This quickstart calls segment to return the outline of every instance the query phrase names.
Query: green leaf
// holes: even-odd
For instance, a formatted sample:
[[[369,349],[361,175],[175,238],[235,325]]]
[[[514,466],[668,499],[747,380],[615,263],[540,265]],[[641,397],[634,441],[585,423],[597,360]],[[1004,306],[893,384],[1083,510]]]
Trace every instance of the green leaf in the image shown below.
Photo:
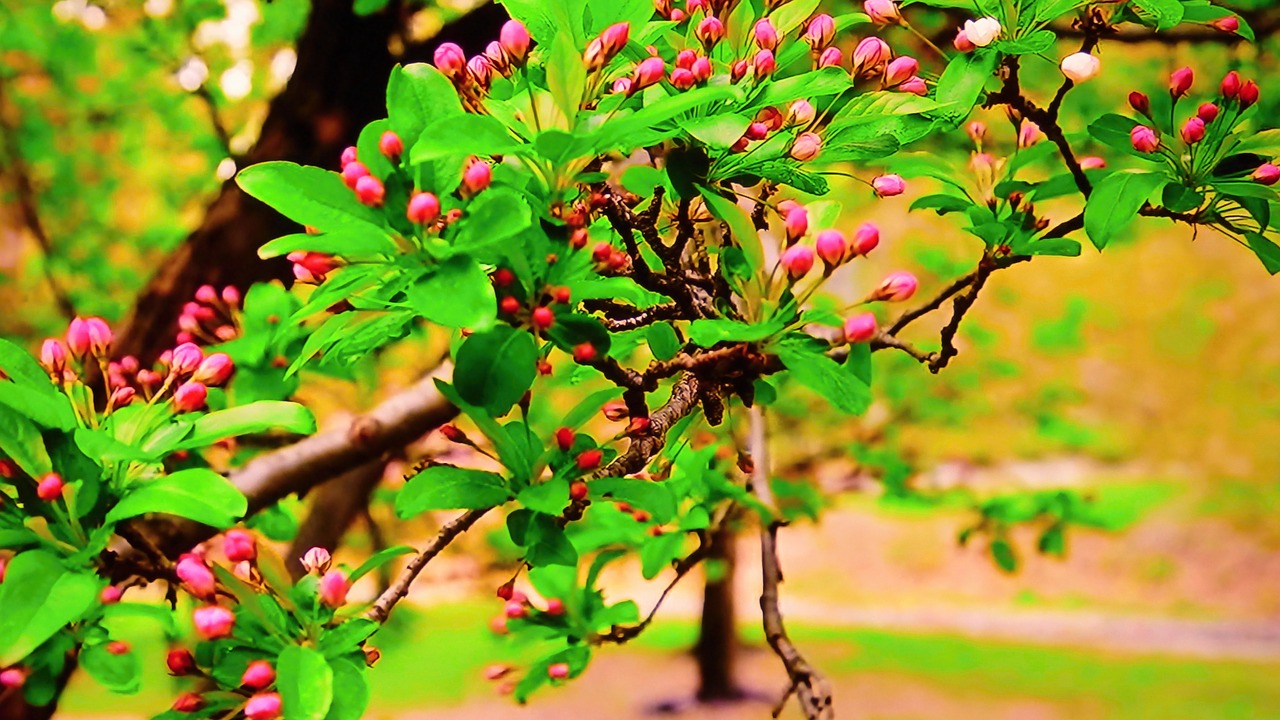
[[[442,326],[483,331],[491,327],[496,318],[497,302],[493,286],[487,274],[474,259],[463,255],[456,255],[437,266],[408,289],[407,297],[414,310],[428,320]]]
[[[268,205],[298,224],[313,227],[325,233],[344,230],[384,234],[383,220],[376,210],[360,203],[353,192],[344,185],[339,174],[315,167],[301,166],[291,162],[273,161],[250,166],[237,173],[236,181],[243,191]]]
[[[729,226],[730,235],[744,252],[752,273],[759,272],[765,265],[763,246],[760,237],[745,210],[735,202],[724,197],[707,188],[699,187],[698,189],[712,214]]]
[[[371,697],[371,691],[367,678],[368,672],[367,667],[350,659],[330,660],[334,687],[339,688],[341,692],[335,692],[325,720],[359,720],[364,716]]]
[[[721,342],[756,342],[761,341],[781,331],[785,326],[782,322],[774,320],[754,325],[738,321],[725,319],[701,319],[690,322],[687,332],[691,342],[701,347],[711,347]]]
[[[1099,250],[1105,248],[1108,243],[1129,226],[1152,193],[1164,184],[1166,178],[1163,174],[1132,171],[1120,171],[1108,176],[1095,186],[1086,205],[1084,215],[1084,227],[1089,238]]]
[[[535,378],[538,353],[535,341],[529,333],[502,324],[489,330],[472,334],[462,344],[455,356],[454,386],[459,395],[468,403],[486,408],[495,417],[501,417],[518,401],[531,386]]]
[[[384,9],[390,0],[354,0],[353,5],[353,11],[356,15],[365,16],[375,13]]]
[[[73,438],[76,445],[85,455],[96,460],[105,461],[127,461],[152,459],[154,455],[132,446],[120,442],[110,433],[104,430],[87,428],[77,428],[74,432]]]
[[[838,67],[826,67],[768,83],[752,100],[745,110],[754,110],[767,106],[776,106],[785,104],[800,98],[810,99],[820,97],[836,95],[853,87],[849,73]]]
[[[1146,24],[1154,26],[1159,30],[1169,30],[1182,22],[1184,12],[1183,3],[1179,0],[1132,0],[1131,6],[1140,19]]]
[[[729,148],[742,137],[750,122],[749,118],[736,114],[721,114],[696,119],[684,126],[688,133],[698,140],[712,148],[721,150]]]
[[[135,694],[141,687],[141,664],[137,653],[132,651],[117,655],[107,651],[107,643],[95,643],[84,647],[80,656],[80,666],[87,671],[89,675],[110,691],[120,694]]]
[[[20,468],[34,479],[52,471],[52,465],[39,428],[31,420],[6,406],[0,404],[0,451],[15,461]]]
[[[848,414],[857,415],[866,411],[872,399],[869,385],[859,375],[856,367],[845,366],[826,356],[822,344],[814,341],[806,336],[800,337],[791,336],[782,339],[774,349],[783,364],[801,384],[816,392],[838,409]]]
[[[380,624],[365,618],[352,618],[345,621],[336,628],[324,631],[316,647],[327,657],[333,659],[354,652],[367,639],[380,629]]]
[[[413,547],[406,545],[398,545],[384,548],[368,558],[359,566],[348,575],[348,582],[353,584],[365,575],[383,565],[398,557],[417,552]]]
[[[8,340],[0,338],[0,370],[19,385],[30,388],[50,397],[61,395],[51,381],[49,375],[32,356],[19,346]]]
[[[399,254],[399,250],[394,241],[383,232],[376,232],[360,228],[348,228],[319,234],[299,233],[282,236],[261,246],[258,251],[258,257],[265,259],[283,256],[295,251],[309,251],[329,254],[350,260],[362,260],[381,257],[393,257]]]
[[[230,527],[247,512],[247,502],[245,496],[223,476],[206,468],[192,468],[178,471],[152,481],[145,482],[130,489],[119,503],[108,512],[105,521],[109,524],[148,513],[164,513],[186,518],[220,529]]]
[[[768,18],[777,30],[779,37],[784,37],[803,24],[818,8],[821,0],[792,0],[777,8]]]
[[[642,564],[642,575],[646,580],[654,578],[663,570],[670,566],[680,555],[684,545],[685,537],[683,533],[677,532],[670,532],[654,537],[646,538],[640,550],[640,557]]]
[[[277,687],[283,703],[283,717],[293,720],[325,720],[333,700],[334,691],[333,672],[323,655],[313,648],[290,644],[280,654],[277,661]]]
[[[989,548],[993,560],[1000,569],[1007,573],[1011,573],[1017,570],[1018,564],[1018,559],[1012,546],[1005,538],[999,538],[992,541]]]
[[[531,154],[533,147],[516,138],[499,120],[487,115],[466,114],[459,116],[435,121],[426,128],[410,151],[410,159],[414,164],[442,158],[475,155],[483,156],[513,154]]]
[[[535,513],[526,536],[528,548],[525,560],[534,567],[550,565],[577,566],[578,552],[566,535],[564,530],[550,514]]]
[[[564,115],[570,128],[574,126],[586,87],[587,69],[582,55],[575,45],[572,35],[568,33],[557,33],[551,42],[549,56],[545,64],[547,86],[557,106]]]
[[[553,325],[546,331],[547,337],[559,347],[571,354],[576,346],[585,343],[590,343],[601,357],[610,350],[611,342],[610,334],[599,319],[590,315],[576,313],[558,315]]]
[[[65,626],[81,618],[95,603],[104,582],[94,575],[68,572],[55,554],[44,550],[28,550],[12,558],[6,570],[5,582],[0,585],[0,666],[8,667],[21,660]]]
[[[682,344],[672,324],[667,322],[658,322],[650,326],[646,333],[646,340],[656,360],[669,360],[679,353]]]
[[[425,63],[416,63],[393,69],[387,87],[387,107],[390,126],[407,146],[412,146],[430,123],[445,118],[460,116],[463,112],[460,99],[451,82],[433,66]]]
[[[676,498],[671,489],[665,483],[629,478],[600,478],[591,482],[590,487],[593,497],[609,496],[647,511],[657,523],[666,523],[673,519],[677,512]]]
[[[973,108],[986,83],[992,75],[1000,53],[994,52],[958,53],[948,64],[938,81],[936,96],[937,102],[945,104],[953,103],[959,106]],[[1047,32],[1051,43],[1054,36],[1052,32]]]
[[[998,41],[995,45],[996,50],[1007,55],[1040,54],[1045,52],[1052,48],[1057,36],[1050,30],[1042,29],[1014,39]],[[998,56],[994,52],[992,56]]]
[[[1280,272],[1280,247],[1270,240],[1259,233],[1250,232],[1245,235],[1249,247],[1257,256],[1269,274],[1274,275]]]
[[[196,420],[189,435],[172,449],[186,449],[207,447],[223,439],[259,433],[270,430],[306,435],[314,433],[316,429],[316,421],[311,411],[301,404],[284,401],[260,401],[249,404],[209,413]]]
[[[715,85],[697,88],[661,99],[630,115],[620,115],[600,125],[591,135],[590,152],[597,154],[619,149],[628,149],[656,144],[683,131],[680,124],[671,121],[681,115],[703,106],[733,98],[741,92],[735,86]]]
[[[483,193],[473,200],[467,208],[458,233],[452,240],[451,251],[472,253],[506,243],[529,228],[532,224],[531,211],[527,201],[518,194],[502,188],[494,188]]]
[[[1088,126],[1088,132],[1095,139],[1111,148],[1130,155],[1146,157],[1133,148],[1131,140],[1132,129],[1140,123],[1131,118],[1116,114],[1106,114],[1096,120]]]
[[[528,486],[519,493],[516,500],[523,506],[539,512],[551,515],[559,515],[569,502],[569,481],[561,477],[556,477],[542,483]]]
[[[395,504],[397,516],[405,520],[430,510],[471,509],[482,509],[501,505],[511,498],[511,494],[503,477],[495,473],[446,465],[436,465],[427,468],[410,479],[397,496]]]

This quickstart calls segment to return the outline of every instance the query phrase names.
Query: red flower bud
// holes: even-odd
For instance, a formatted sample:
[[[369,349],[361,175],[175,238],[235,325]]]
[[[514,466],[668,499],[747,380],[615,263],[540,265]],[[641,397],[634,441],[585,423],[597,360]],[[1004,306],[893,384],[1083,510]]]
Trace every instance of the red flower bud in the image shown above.
[[[816,253],[830,269],[843,263],[848,253],[848,246],[845,236],[837,230],[826,230],[819,233],[815,242]]]
[[[187,692],[178,696],[171,707],[174,711],[185,714],[194,713],[202,709],[205,703],[203,698],[200,694]]]
[[[439,217],[441,208],[440,203],[436,195],[429,192],[414,192],[408,204],[406,215],[410,222],[421,225],[432,222]]]
[[[113,585],[108,585],[102,589],[99,595],[99,601],[104,605],[112,605],[118,603],[122,597],[123,591],[119,586]]]
[[[241,682],[243,686],[255,690],[263,689],[269,686],[275,681],[276,673],[271,663],[265,660],[256,660],[249,664],[242,676]]]
[[[196,669],[196,662],[194,657],[189,650],[182,648],[176,648],[169,651],[166,657],[166,664],[171,675],[178,676],[184,676],[192,674]]]
[[[1218,116],[1220,111],[1217,105],[1207,102],[1201,105],[1197,111],[1197,116],[1206,124],[1214,121]]]
[[[1193,70],[1189,67],[1184,67],[1174,71],[1171,75],[1169,85],[1171,95],[1176,99],[1185,96],[1190,89],[1194,81],[1194,75]]]
[[[466,56],[461,47],[454,43],[447,42],[440,45],[434,52],[434,63],[441,73],[452,79],[457,79],[462,77],[466,67]]]
[[[379,142],[379,149],[382,154],[393,162],[398,162],[403,153],[404,149],[403,143],[399,137],[395,132],[388,130],[381,135]]]
[[[548,677],[554,680],[564,680],[568,678],[570,674],[570,668],[568,664],[562,662],[560,663],[554,663],[548,666],[547,671]]]
[[[513,315],[517,313],[521,306],[519,300],[513,296],[504,296],[499,303],[499,308],[504,314]]]
[[[483,160],[476,159],[470,163],[464,172],[462,184],[465,195],[469,197],[475,195],[489,187],[492,179],[492,168],[490,164]]]
[[[534,309],[531,314],[531,321],[534,327],[540,330],[545,330],[551,327],[554,322],[555,318],[554,312],[548,307],[542,306]]]
[[[588,471],[598,468],[604,455],[601,449],[593,448],[584,451],[577,456],[576,461],[576,465],[579,470]]]
[[[1228,101],[1237,98],[1241,87],[1242,82],[1239,73],[1233,70],[1225,74],[1220,86],[1221,93]]]
[[[755,54],[752,60],[752,66],[754,71],[754,75],[757,80],[770,76],[776,71],[777,67],[776,59],[773,52],[767,49],[762,49]]]
[[[228,560],[234,563],[255,561],[257,554],[256,538],[246,530],[233,529],[227,531],[223,537],[223,547],[224,553]]]
[[[1242,109],[1247,108],[1258,102],[1260,95],[1260,90],[1255,81],[1249,80],[1241,86],[1239,94],[1239,99]]]
[[[589,493],[588,485],[584,482],[580,481],[574,481],[570,486],[570,499],[576,502],[580,502],[586,499]]]
[[[62,497],[65,488],[65,484],[62,478],[58,473],[50,472],[43,476],[39,481],[37,485],[37,496],[42,500],[48,502],[54,501]]]
[[[356,182],[354,190],[357,197],[360,203],[370,207],[380,207],[383,202],[385,194],[385,188],[382,181],[370,175],[359,178]]]
[[[337,609],[346,603],[347,594],[350,588],[350,584],[345,573],[338,570],[330,570],[321,577],[318,589],[318,593],[321,603],[328,607]]]
[[[1159,138],[1153,129],[1142,125],[1137,125],[1131,131],[1131,143],[1135,150],[1144,153],[1151,153],[1156,151],[1160,144]]]
[[[105,648],[109,654],[120,656],[131,652],[131,647],[127,642],[121,641],[112,641],[107,643]]]
[[[815,259],[814,250],[806,245],[796,244],[784,251],[780,258],[779,263],[787,273],[789,277],[793,282],[802,278],[812,269]]]
[[[193,380],[215,387],[225,383],[234,370],[234,365],[229,355],[219,352],[211,354],[202,360],[193,373]]]
[[[180,413],[197,411],[205,407],[207,399],[207,388],[204,384],[197,381],[187,381],[180,386],[174,391],[173,403],[175,410]]]
[[[857,255],[866,255],[878,245],[880,238],[878,227],[872,223],[865,223],[856,230],[851,246],[853,253]]]
[[[282,707],[282,701],[280,695],[273,693],[261,693],[250,698],[244,708],[245,720],[276,720],[281,717]]]
[[[894,87],[915,76],[919,69],[918,60],[908,56],[901,56],[889,62],[886,68],[883,83],[885,87]]]
[[[590,342],[585,342],[577,345],[573,348],[573,356],[575,361],[581,364],[589,363],[595,360],[597,356],[597,350]]]
[[[714,16],[708,16],[699,23],[695,29],[695,35],[698,39],[705,49],[709,50],[723,39],[725,35],[725,28],[722,22]]]
[[[563,601],[557,598],[551,598],[547,600],[546,614],[556,616],[560,616],[565,614],[566,609]]]
[[[846,319],[843,328],[846,342],[853,343],[867,342],[876,336],[877,326],[875,317],[872,313],[864,312]]]
[[[341,174],[344,184],[351,189],[354,190],[359,179],[370,175],[369,171],[366,166],[356,160],[343,166]]]
[[[1194,116],[1187,121],[1182,128],[1180,133],[1183,140],[1189,145],[1197,143],[1204,138],[1206,130],[1205,122],[1199,116]]]
[[[633,73],[630,93],[634,93],[653,85],[661,80],[665,72],[665,62],[659,57],[648,57],[640,62]]]
[[[1264,163],[1255,170],[1251,175],[1251,179],[1256,182],[1268,186],[1276,184],[1280,179],[1280,167],[1270,163]]]
[[[806,234],[807,234],[809,226],[808,213],[804,207],[797,205],[786,212],[784,221],[787,237],[789,243],[794,243]]]
[[[555,432],[555,440],[560,450],[566,452],[570,450],[575,440],[575,433],[570,427],[560,427]]]
[[[506,287],[512,284],[516,279],[515,274],[510,270],[506,268],[498,268],[492,275],[494,283],[497,287]]]
[[[1128,98],[1130,106],[1137,112],[1141,114],[1149,117],[1150,111],[1150,102],[1149,98],[1146,94],[1136,91],[1132,91]]]
[[[347,146],[342,152],[340,158],[340,167],[344,168],[349,164],[357,161],[358,153],[357,148],[353,146]]]
[[[528,30],[523,23],[515,19],[506,21],[499,32],[499,45],[513,63],[519,64],[523,63],[528,52],[531,40]]]

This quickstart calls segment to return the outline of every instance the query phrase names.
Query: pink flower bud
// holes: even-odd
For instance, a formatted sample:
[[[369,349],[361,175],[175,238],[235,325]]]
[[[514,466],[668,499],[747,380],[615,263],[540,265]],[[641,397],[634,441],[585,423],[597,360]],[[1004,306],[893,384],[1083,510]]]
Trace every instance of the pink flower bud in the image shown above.
[[[59,340],[50,338],[43,341],[41,348],[40,361],[43,368],[52,375],[61,376],[66,367],[66,349]]]
[[[451,79],[462,79],[466,66],[466,56],[461,47],[454,43],[447,42],[441,44],[434,52],[434,63],[440,72]]]
[[[175,567],[175,574],[185,585],[192,595],[203,600],[210,601],[214,598],[216,591],[216,582],[215,575],[202,558],[192,553],[188,553],[181,556]]]
[[[499,45],[513,63],[523,64],[528,52],[531,40],[529,33],[524,24],[517,20],[512,19],[507,21],[502,27],[499,34]]]
[[[703,46],[705,48],[709,50],[721,41],[725,35],[725,28],[722,22],[716,16],[708,16],[701,21],[695,28],[695,35]]]
[[[632,77],[632,94],[660,82],[665,72],[665,62],[659,57],[648,57],[640,62],[636,67]]]
[[[231,610],[217,605],[208,605],[195,610],[193,614],[193,623],[198,634],[206,640],[212,640],[227,637],[231,634],[235,623],[235,616]]]
[[[1234,14],[1214,20],[1208,24],[1214,28],[1227,33],[1234,34],[1239,30],[1240,24],[1239,20]]]
[[[136,395],[136,391],[133,387],[127,386],[121,386],[112,391],[109,401],[111,406],[115,408],[119,408],[127,406],[132,402]]]
[[[435,221],[439,216],[441,207],[437,196],[429,192],[415,192],[408,203],[407,216],[410,222],[417,224],[425,224]]]
[[[812,269],[815,261],[815,255],[813,249],[805,245],[797,244],[786,249],[782,254],[779,262],[793,282],[802,278]]]
[[[215,336],[220,340],[225,342],[233,339],[237,337],[239,333],[235,327],[230,325],[224,325],[217,328],[214,332]]]
[[[1137,125],[1131,131],[1131,143],[1135,150],[1144,153],[1153,153],[1161,145],[1158,137],[1153,129],[1142,125]]]
[[[1194,116],[1187,121],[1182,128],[1180,133],[1183,140],[1189,145],[1197,143],[1204,139],[1206,128],[1205,123],[1199,116]]]
[[[354,161],[344,166],[341,171],[341,176],[344,183],[347,187],[353,190],[355,189],[359,180],[370,175],[368,168],[362,162]]]
[[[177,412],[193,412],[204,408],[207,400],[207,385],[197,381],[189,381],[184,383],[174,391],[173,404]]]
[[[584,52],[584,62],[590,71],[595,71],[605,66],[611,58],[605,51],[603,40],[598,37],[589,42]]]
[[[1206,124],[1213,122],[1219,114],[1220,110],[1214,103],[1206,102],[1201,105],[1197,111],[1197,116]]]
[[[816,68],[837,67],[841,67],[844,61],[843,54],[839,48],[831,45],[821,52],[816,64]]]
[[[794,159],[803,162],[812,160],[819,155],[822,147],[822,140],[817,134],[810,132],[806,132],[799,135],[793,143],[789,151],[789,155]]]
[[[619,53],[629,43],[629,23],[625,22],[621,22],[610,26],[601,33],[600,38],[605,52],[608,58],[611,58]]]
[[[7,571],[8,562],[9,562],[7,558],[0,558],[0,583],[3,583],[5,575]],[[7,478],[11,477],[11,474],[0,474],[0,477],[3,477]]]
[[[816,253],[829,268],[834,268],[844,262],[848,254],[848,246],[845,236],[837,230],[824,230],[818,234],[815,243]]]
[[[464,171],[462,184],[465,196],[473,196],[488,188],[492,180],[492,166],[486,161],[479,159],[474,159]]]
[[[162,383],[163,377],[158,373],[152,370],[146,369],[141,369],[137,374],[138,382],[142,385],[144,389],[153,390]]]
[[[874,192],[880,198],[896,196],[902,194],[906,188],[905,180],[900,176],[896,174],[879,175],[871,181]]]
[[[632,80],[628,77],[621,77],[614,81],[611,87],[612,92],[617,94],[630,95],[632,90]]]
[[[823,13],[813,17],[806,27],[803,37],[804,41],[815,51],[823,49],[830,45],[835,35],[835,26],[832,16]]]
[[[953,39],[953,46],[958,52],[965,53],[973,52],[977,46],[969,39],[965,29],[960,29]]]
[[[905,81],[909,78],[915,76],[919,69],[917,60],[908,56],[902,56],[890,61],[885,70],[884,83],[885,87],[893,87],[898,85]]]
[[[350,588],[350,584],[345,573],[339,570],[330,570],[321,577],[318,590],[321,603],[335,609],[340,607],[346,603],[347,594]]]
[[[1132,91],[1128,97],[1129,104],[1135,111],[1143,115],[1149,116],[1150,112],[1150,99],[1146,94],[1136,91]]]
[[[1220,89],[1222,95],[1229,100],[1236,99],[1239,93],[1242,83],[1239,73],[1235,69],[1226,74],[1221,82]]]
[[[1254,80],[1248,80],[1241,86],[1239,94],[1239,99],[1242,109],[1247,108],[1258,102],[1260,95],[1260,89]]]
[[[379,149],[382,154],[394,163],[398,161],[402,155],[404,150],[403,142],[395,132],[388,130],[381,135],[379,142]]]
[[[1190,89],[1194,80],[1194,73],[1190,67],[1183,67],[1171,73],[1169,85],[1170,92],[1175,99],[1183,97]]]
[[[327,549],[320,547],[312,547],[305,553],[301,559],[301,565],[308,573],[317,574],[323,574],[328,571],[331,563],[331,555]]]
[[[753,57],[752,63],[755,79],[761,79],[770,76],[776,71],[777,66],[774,54],[771,50],[765,49],[761,49]]]
[[[78,358],[84,356],[88,353],[90,344],[88,330],[86,323],[82,318],[76,317],[70,322],[66,336],[67,346],[73,356]]]
[[[204,359],[203,351],[196,345],[188,342],[179,345],[173,350],[169,363],[173,374],[184,376],[194,372]]]
[[[698,56],[694,50],[690,49],[685,49],[678,53],[674,63],[676,68],[691,69]]]
[[[42,500],[48,502],[54,501],[62,497],[65,488],[65,484],[62,478],[58,473],[50,472],[43,476],[39,481],[37,485],[37,496]]]
[[[255,690],[260,690],[269,686],[275,681],[276,673],[271,663],[265,660],[256,660],[249,664],[242,676],[241,683],[244,687]]]
[[[256,559],[257,553],[256,539],[252,534],[244,530],[235,529],[226,531],[223,538],[223,550],[228,560],[235,563],[244,562],[250,562]]]
[[[547,614],[555,616],[560,616],[565,614],[566,609],[563,601],[557,598],[551,598],[547,600]]]
[[[692,71],[684,68],[677,68],[672,71],[670,79],[673,86],[680,90],[686,90],[692,88],[696,83],[696,79]]]
[[[241,296],[239,290],[233,286],[227,286],[222,289],[221,296],[224,303],[233,308],[239,307]]]
[[[365,176],[358,179],[355,186],[355,193],[360,203],[372,207],[380,207],[383,202],[385,194],[385,188],[382,182],[378,179],[372,176]]]
[[[807,209],[801,206],[796,206],[787,211],[784,218],[784,223],[787,235],[788,243],[793,243],[802,237],[808,232],[809,222]]]
[[[112,641],[107,643],[105,647],[108,653],[119,656],[127,654],[131,651],[131,647],[127,642],[121,641]]]
[[[340,167],[344,168],[349,164],[357,161],[358,153],[357,148],[353,146],[347,146],[342,152],[340,158]]]
[[[878,228],[875,224],[867,222],[859,226],[855,232],[851,247],[854,254],[861,256],[866,255],[878,245],[880,240],[880,234]]]
[[[686,17],[686,13],[678,8],[674,8],[671,12],[670,17],[671,20],[678,23],[683,21]]]
[[[697,82],[703,82],[711,77],[713,70],[709,58],[701,56],[695,60],[691,70],[694,77]]]
[[[864,39],[857,45],[854,51],[852,63],[852,72],[855,77],[869,77],[880,73],[893,55],[887,43],[878,37],[872,36]]]
[[[912,297],[918,288],[918,280],[913,274],[903,271],[898,271],[887,276],[872,294],[869,299],[893,302],[904,301]]]
[[[110,345],[113,339],[113,335],[109,325],[100,317],[91,317],[84,320],[84,328],[89,340],[89,350],[95,355],[103,358],[107,356]]]
[[[900,14],[897,5],[893,0],[866,0],[863,4],[864,12],[871,18],[872,22],[878,25],[886,25],[896,23],[900,20]]]
[[[1098,156],[1087,156],[1080,158],[1079,164],[1081,168],[1085,170],[1102,169],[1107,166],[1105,160]]]
[[[469,74],[476,84],[482,88],[487,89],[490,85],[493,73],[493,68],[492,64],[488,58],[482,55],[478,55],[471,58],[468,62],[468,70]]]
[[[113,585],[108,585],[102,589],[99,595],[100,602],[104,605],[112,605],[118,603],[123,595],[123,591],[119,586]]]
[[[22,687],[25,683],[27,676],[27,672],[21,668],[15,667],[11,667],[0,672],[0,688],[8,690]]]
[[[202,361],[196,369],[192,379],[210,386],[219,386],[226,381],[234,370],[234,363],[228,354],[219,352],[211,354]]]
[[[1078,52],[1067,56],[1060,62],[1060,71],[1075,84],[1080,84],[1097,76],[1100,71],[1101,65],[1100,59],[1090,53]]]
[[[988,16],[972,20],[965,21],[962,28],[968,42],[977,47],[986,47],[1002,34],[1002,26],[996,18]]]
[[[182,648],[175,648],[168,652],[166,658],[166,664],[171,675],[176,676],[186,676],[192,674],[197,668],[196,660],[190,651]]]
[[[548,677],[553,680],[564,680],[569,678],[570,674],[570,668],[568,664],[562,662],[560,663],[554,663],[548,666],[547,671]]]
[[[1251,175],[1251,179],[1256,182],[1265,185],[1275,185],[1280,179],[1280,168],[1274,164],[1270,163],[1264,163],[1257,168]]]
[[[206,284],[199,287],[195,293],[194,297],[197,302],[205,304],[215,304],[218,300],[218,294],[215,288],[211,285]]]
[[[779,38],[776,29],[768,18],[763,18],[756,23],[753,29],[753,38],[758,47],[762,49],[772,51],[776,49],[779,43]]]
[[[251,697],[245,705],[244,712],[246,720],[276,720],[281,717],[282,707],[282,701],[280,695],[276,693],[260,693]]]
[[[1038,143],[1042,136],[1039,126],[1032,122],[1024,120],[1019,129],[1018,140],[1018,146],[1021,148],[1028,148]]]
[[[927,92],[927,86],[923,78],[916,76],[912,76],[898,86],[898,91],[916,95],[922,97],[926,96]]]
[[[787,116],[787,125],[807,125],[812,122],[816,115],[815,109],[811,103],[803,99],[793,101],[788,107]]]
[[[730,73],[731,83],[736,83],[742,80],[745,76],[750,64],[745,60],[738,60],[732,64]]]
[[[506,602],[504,606],[504,614],[509,619],[519,619],[527,617],[528,613],[528,609],[524,601],[513,599]]]
[[[877,323],[874,314],[865,312],[847,318],[843,327],[845,341],[849,343],[857,343],[868,342],[876,336],[877,330]]]
[[[765,123],[757,121],[748,124],[743,136],[749,140],[756,141],[761,140],[767,137],[769,131],[769,127]]]
[[[197,693],[188,692],[178,696],[171,707],[174,711],[185,714],[189,714],[194,713],[204,708],[205,704],[204,697]]]

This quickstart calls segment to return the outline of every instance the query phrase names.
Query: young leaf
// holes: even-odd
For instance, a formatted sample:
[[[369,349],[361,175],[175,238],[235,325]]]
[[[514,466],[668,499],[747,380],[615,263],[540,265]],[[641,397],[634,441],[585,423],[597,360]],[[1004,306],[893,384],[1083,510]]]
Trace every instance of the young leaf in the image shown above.
[[[1166,179],[1163,174],[1129,171],[1112,173],[1096,185],[1086,204],[1084,215],[1084,227],[1089,238],[1100,251],[1137,217],[1138,212],[1155,190],[1163,185]]]
[[[205,447],[223,439],[258,433],[269,430],[277,430],[289,433],[308,435],[316,431],[316,422],[314,416],[308,408],[298,403],[282,401],[260,401],[253,403],[206,414],[193,422],[191,434],[171,449],[185,449]]]
[[[450,81],[434,66],[424,63],[416,63],[401,67],[397,67],[392,70],[387,89],[388,120],[391,128],[408,147],[415,143],[428,124],[439,119],[463,115],[463,110],[457,92]]]
[[[410,479],[397,496],[395,504],[397,516],[405,520],[430,510],[481,509],[497,506],[510,499],[511,494],[504,479],[495,473],[444,465],[436,465],[427,468]]]
[[[322,232],[349,230],[360,232],[385,234],[383,221],[377,211],[360,203],[338,174],[318,168],[281,161],[272,161],[249,166],[237,174],[236,181],[244,192],[270,206],[298,224],[314,227]]]
[[[870,405],[872,399],[869,385],[859,376],[857,367],[847,367],[826,356],[818,344],[805,337],[785,337],[774,349],[780,359],[797,381],[816,392],[841,411],[854,415],[862,414]]]
[[[186,518],[219,529],[227,528],[243,517],[247,509],[247,501],[244,495],[222,475],[205,468],[191,468],[172,473],[156,480],[144,482],[128,490],[121,501],[108,512],[105,521],[109,524],[148,513],[164,513]]]
[[[280,654],[277,660],[277,686],[283,705],[283,716],[292,720],[325,720],[333,700],[334,691],[332,670],[322,654],[314,648],[290,644]]]
[[[763,268],[765,260],[762,242],[746,211],[736,203],[704,187],[698,189],[712,214],[728,225],[732,239],[742,248],[753,274]]]

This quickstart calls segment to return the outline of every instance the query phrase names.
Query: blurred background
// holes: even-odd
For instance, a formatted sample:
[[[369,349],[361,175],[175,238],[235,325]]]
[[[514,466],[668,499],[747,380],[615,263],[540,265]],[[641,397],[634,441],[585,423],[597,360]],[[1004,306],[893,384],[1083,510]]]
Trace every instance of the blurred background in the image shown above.
[[[783,605],[796,640],[834,681],[839,718],[1280,718],[1280,313],[1280,286],[1248,251],[1223,238],[1147,219],[1102,254],[1040,259],[997,275],[961,328],[961,355],[937,377],[900,353],[876,353],[874,408],[856,422],[834,416],[817,399],[793,393],[778,407],[777,472],[808,502],[825,506],[820,523],[799,520],[782,534]],[[271,158],[331,166],[365,123],[385,115],[382,90],[393,63],[425,60],[443,38],[480,51],[505,18],[497,6],[369,0],[5,0],[0,17],[0,332],[33,348],[75,313],[129,321],[120,350],[151,357],[172,342],[178,312],[200,284],[237,285],[287,278],[288,266],[256,260],[256,246],[292,228],[227,183],[238,167]],[[495,523],[428,568],[407,607],[379,637],[382,671],[374,673],[373,718],[765,717],[785,678],[757,628],[758,558],[753,534],[672,592],[655,627],[625,647],[605,649],[583,679],[518,708],[483,677],[486,666],[514,655],[487,626],[500,607],[492,592],[514,568]],[[1228,68],[1260,80],[1265,119],[1280,111],[1275,52],[1280,10],[1267,0],[1230,3],[1257,31],[1256,46],[1203,26],[1186,26],[1158,39],[1139,29],[1102,45],[1103,74],[1070,95],[1062,122],[1087,151],[1086,123],[1103,112],[1123,111],[1129,89],[1162,93],[1169,71],[1190,64],[1206,100]],[[870,219],[882,228],[882,249],[843,278],[852,293],[895,268],[917,271],[926,297],[971,268],[982,247],[948,218],[906,208],[931,189],[921,180],[902,198],[875,202],[862,184],[835,183],[850,228]],[[442,342],[424,333],[351,378],[306,377],[297,393],[322,415],[367,407],[418,375],[424,349]],[[139,717],[167,706],[171,681],[162,674],[163,637],[140,625],[137,649],[155,662],[139,696],[116,698],[77,678],[58,717]],[[433,527],[394,524],[387,502],[405,468],[392,462],[365,509],[344,518],[346,552],[357,558],[377,545],[426,538]],[[636,567],[617,567],[606,587],[649,608],[670,577],[643,582]],[[1067,36],[1057,55],[1025,63],[1024,88],[1044,100],[1058,84],[1056,60],[1079,44]],[[314,500],[290,501],[272,511],[270,532],[287,548]],[[911,21],[945,47],[963,14],[920,8]],[[973,146],[961,130],[915,149],[952,155],[963,167]],[[1042,509],[1057,501],[1086,508],[1065,534]],[[1014,134],[1003,115],[989,114],[993,153],[1011,150]],[[899,52],[913,51],[914,38],[895,28],[888,37]],[[908,334],[936,347],[936,328],[923,324]],[[428,436],[414,453],[450,451],[440,438]],[[858,8],[833,0],[823,4],[833,15]]]

